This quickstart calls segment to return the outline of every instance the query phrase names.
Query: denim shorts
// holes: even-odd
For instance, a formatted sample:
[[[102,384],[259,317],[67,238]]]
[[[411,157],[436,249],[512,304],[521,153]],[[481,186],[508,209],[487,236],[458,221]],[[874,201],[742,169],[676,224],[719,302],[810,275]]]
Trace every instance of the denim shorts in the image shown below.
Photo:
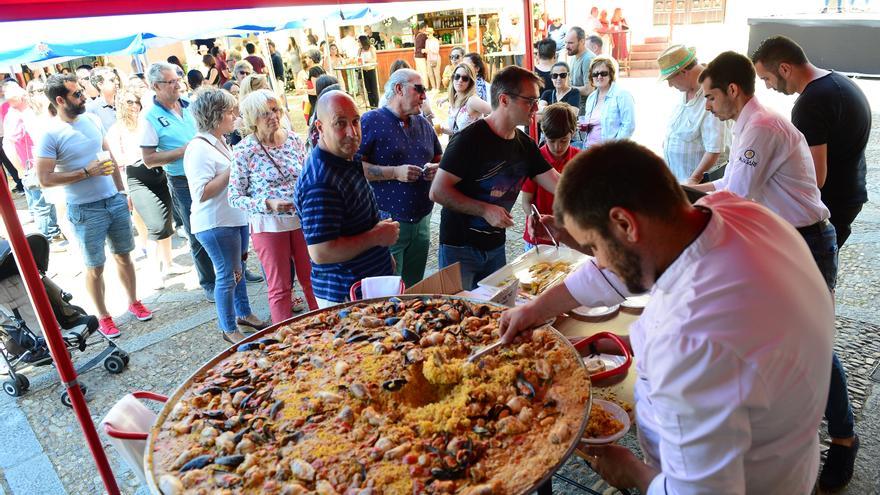
[[[126,254],[134,250],[135,246],[132,230],[131,215],[128,209],[127,200],[123,194],[117,194],[112,197],[94,202],[79,204],[69,204],[67,214],[84,257],[85,265],[90,268],[102,267],[106,262],[105,247],[105,241],[109,240],[111,253],[118,255]]]

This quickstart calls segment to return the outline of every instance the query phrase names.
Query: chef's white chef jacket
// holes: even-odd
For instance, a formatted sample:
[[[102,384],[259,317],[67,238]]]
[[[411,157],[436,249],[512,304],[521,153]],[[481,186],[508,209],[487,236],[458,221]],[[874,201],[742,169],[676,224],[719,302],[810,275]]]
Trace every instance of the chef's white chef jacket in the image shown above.
[[[762,106],[754,96],[743,108],[735,123],[729,161],[723,177],[712,183],[716,190],[727,190],[764,205],[796,227],[808,226],[829,218],[830,212],[822,202],[817,182],[814,163],[804,136],[789,120]]]
[[[648,494],[810,494],[819,469],[818,430],[827,399],[831,366],[833,307],[828,289],[800,235],[786,222],[763,207],[724,191],[700,199],[697,204],[713,212],[705,229],[662,274],[651,290],[651,299],[640,318],[630,328],[630,338],[636,361],[636,414],[640,442],[648,464],[661,471],[650,484]],[[619,304],[623,288],[616,276],[589,263],[565,279],[565,285],[579,303],[590,306]]]

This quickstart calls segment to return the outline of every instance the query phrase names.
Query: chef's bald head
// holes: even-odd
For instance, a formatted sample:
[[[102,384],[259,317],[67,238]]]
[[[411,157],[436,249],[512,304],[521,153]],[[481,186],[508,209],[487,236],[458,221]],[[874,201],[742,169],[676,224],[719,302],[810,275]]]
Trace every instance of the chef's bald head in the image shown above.
[[[348,94],[342,91],[335,90],[324,93],[318,100],[316,110],[316,127],[319,133],[319,148],[339,157],[350,160],[354,157],[360,145],[361,139],[360,114],[354,101]]]

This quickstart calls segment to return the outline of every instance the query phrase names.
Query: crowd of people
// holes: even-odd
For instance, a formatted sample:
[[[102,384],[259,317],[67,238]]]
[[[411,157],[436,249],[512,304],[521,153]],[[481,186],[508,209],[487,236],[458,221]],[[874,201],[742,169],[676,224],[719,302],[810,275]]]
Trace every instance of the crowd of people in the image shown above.
[[[517,197],[526,214],[525,249],[550,242],[544,231],[597,258],[564,282],[502,316],[504,340],[574,307],[615,305],[628,295],[652,291],[653,300],[626,340],[637,356],[636,414],[645,463],[623,447],[590,448],[590,465],[614,486],[672,493],[739,491],[753,493],[810,492],[819,470],[817,429],[824,414],[832,444],[818,483],[824,489],[839,489],[850,480],[859,444],[840,360],[832,351],[837,255],[865,201],[865,151],[871,123],[870,106],[859,88],[843,75],[813,66],[797,43],[781,36],[765,40],[751,58],[729,51],[702,65],[692,47],[673,45],[658,58],[662,80],[682,94],[667,125],[662,158],[630,140],[635,129],[635,98],[617,83],[618,63],[603,53],[603,38],[574,25],[562,39],[568,62],[559,60],[556,40],[539,40],[535,71],[509,65],[490,78],[481,55],[453,48],[448,70],[426,73],[430,60],[396,64],[374,109],[362,114],[341,78],[322,68],[319,50],[307,50],[301,60],[309,86],[308,135],[304,140],[292,130],[284,99],[269,87],[264,71],[285,69],[262,63],[249,43],[243,60],[206,53],[207,74],[187,96],[183,68],[171,62],[153,63],[145,77],[122,80],[108,69],[55,75],[25,88],[5,83],[4,149],[18,158],[29,208],[46,237],[75,241],[87,270],[87,288],[99,312],[104,335],[120,335],[104,304],[104,248],[108,240],[134,316],[145,321],[152,313],[138,300],[133,262],[132,220],[160,275],[185,270],[170,260],[170,238],[177,222],[187,237],[196,273],[207,300],[215,302],[222,338],[231,343],[269,324],[253,314],[246,289],[248,245],[252,244],[265,274],[272,322],[287,320],[298,308],[320,309],[346,301],[353,284],[367,277],[398,274],[408,287],[424,278],[431,236],[430,217],[435,203],[440,205],[439,268],[459,263],[464,289],[506,264],[505,243]],[[789,120],[763,107],[755,96],[756,77],[778,92],[800,95]],[[427,90],[439,80],[448,84],[448,121],[434,123]],[[373,49],[347,32],[335,52]],[[538,115],[543,140],[538,143],[521,130]],[[711,194],[690,204],[680,184]],[[706,177],[730,157],[719,179]],[[46,200],[53,188],[64,190],[64,199]],[[296,297],[294,281],[299,280],[304,298]],[[451,136],[444,151],[437,135]]]

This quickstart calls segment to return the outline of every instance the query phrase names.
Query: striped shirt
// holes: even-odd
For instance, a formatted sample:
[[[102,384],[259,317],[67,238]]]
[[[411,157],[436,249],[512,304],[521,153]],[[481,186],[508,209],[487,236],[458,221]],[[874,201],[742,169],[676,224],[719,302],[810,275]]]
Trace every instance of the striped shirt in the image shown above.
[[[380,220],[378,207],[372,189],[364,176],[360,156],[356,156],[352,162],[315,147],[309,156],[294,192],[294,203],[300,219],[304,236],[308,245],[315,245],[340,238],[359,235],[373,228]],[[390,251],[387,247],[372,247],[354,258],[341,263],[319,264],[313,262],[311,276],[314,293],[317,298],[337,302],[346,301],[351,285],[365,277],[389,275],[393,274]]]
[[[682,93],[681,99],[671,115],[663,148],[666,161],[673,174],[680,182],[684,182],[694,174],[705,153],[722,153],[726,148],[725,143],[727,139],[727,126],[706,110],[703,90],[701,86],[692,99],[688,101],[686,94]]]

